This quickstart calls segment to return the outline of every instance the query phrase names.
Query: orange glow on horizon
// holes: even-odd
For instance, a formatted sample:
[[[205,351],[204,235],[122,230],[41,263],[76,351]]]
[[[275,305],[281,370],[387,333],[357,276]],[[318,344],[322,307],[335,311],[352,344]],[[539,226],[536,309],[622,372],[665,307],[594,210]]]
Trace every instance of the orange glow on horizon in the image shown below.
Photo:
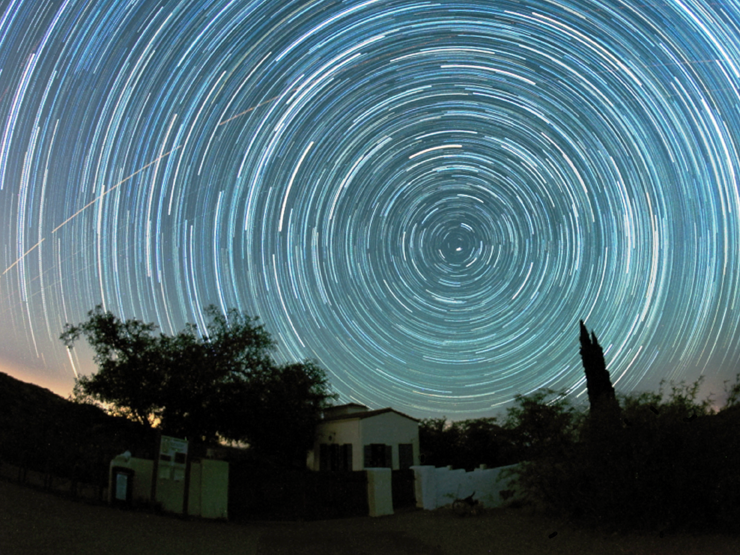
[[[62,376],[57,375],[50,373],[45,376],[39,376],[39,369],[33,369],[27,366],[6,361],[0,360],[0,371],[18,380],[36,385],[49,390],[63,398],[67,398],[71,395],[74,384],[74,379],[71,375],[66,379]]]

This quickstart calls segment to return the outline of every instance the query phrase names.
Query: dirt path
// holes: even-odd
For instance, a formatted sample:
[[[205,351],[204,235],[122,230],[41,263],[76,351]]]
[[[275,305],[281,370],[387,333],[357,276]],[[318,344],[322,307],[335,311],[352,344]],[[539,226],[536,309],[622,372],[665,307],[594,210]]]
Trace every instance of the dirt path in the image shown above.
[[[411,511],[377,519],[361,518],[299,523],[291,522],[228,523],[184,520],[87,504],[0,480],[0,555],[125,555],[253,554],[276,555],[385,555],[562,554],[577,554],[726,555],[740,553],[740,536],[678,534],[661,537],[657,534],[606,535],[592,530],[578,530],[562,522],[530,514],[526,509],[492,510],[475,517],[461,518],[444,510],[432,512]]]

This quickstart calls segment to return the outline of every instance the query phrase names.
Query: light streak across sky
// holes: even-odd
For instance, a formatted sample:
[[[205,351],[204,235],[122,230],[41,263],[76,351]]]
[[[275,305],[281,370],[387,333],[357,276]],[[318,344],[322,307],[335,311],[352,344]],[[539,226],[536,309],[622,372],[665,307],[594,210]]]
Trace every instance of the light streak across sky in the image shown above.
[[[203,308],[210,303],[259,316],[278,343],[278,360],[316,359],[344,400],[397,408],[416,416],[483,416],[540,387],[566,389],[582,399],[585,386],[578,353],[578,319],[598,333],[618,392],[652,388],[661,380],[706,378],[716,392],[740,370],[740,194],[740,4],[728,1],[535,0],[405,1],[166,0],[159,1],[9,0],[0,11],[0,367],[27,380],[70,387],[76,373],[94,368],[83,349],[69,354],[58,339],[65,322],[79,322],[98,303],[122,317],[154,322],[167,334],[204,321]]]

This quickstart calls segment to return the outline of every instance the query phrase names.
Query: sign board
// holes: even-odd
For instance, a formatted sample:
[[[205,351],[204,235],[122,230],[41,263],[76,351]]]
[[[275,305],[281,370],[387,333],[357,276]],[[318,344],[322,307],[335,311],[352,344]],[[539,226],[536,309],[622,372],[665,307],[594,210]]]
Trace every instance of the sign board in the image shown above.
[[[175,438],[167,436],[162,436],[161,438],[158,468],[158,478],[179,481],[183,481],[185,477],[188,447],[188,441],[184,439]]]

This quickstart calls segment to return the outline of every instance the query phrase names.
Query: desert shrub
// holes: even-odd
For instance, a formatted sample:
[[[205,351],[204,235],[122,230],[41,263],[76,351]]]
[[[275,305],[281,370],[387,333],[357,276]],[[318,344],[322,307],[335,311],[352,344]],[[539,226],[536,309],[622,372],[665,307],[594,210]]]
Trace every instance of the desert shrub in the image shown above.
[[[577,440],[585,415],[569,401],[564,392],[556,392],[547,388],[528,396],[520,395],[515,396],[515,406],[508,409],[505,427],[509,432],[518,455],[519,460],[534,460],[566,457],[572,449]]]
[[[710,401],[697,399],[700,382],[690,385],[672,384],[666,393],[663,384],[657,393],[644,393],[620,398],[622,425],[580,435],[577,441],[556,440],[555,448],[546,449],[518,469],[519,486],[531,500],[549,509],[594,523],[618,526],[662,528],[670,526],[699,527],[730,523],[740,510],[740,481],[737,471],[740,466],[740,441],[736,432],[740,419],[740,409],[724,410],[717,414],[712,411]],[[530,399],[529,414],[547,410],[535,399]],[[575,433],[582,432],[589,424],[586,418],[576,422],[580,427]],[[554,416],[565,420],[562,407]]]

